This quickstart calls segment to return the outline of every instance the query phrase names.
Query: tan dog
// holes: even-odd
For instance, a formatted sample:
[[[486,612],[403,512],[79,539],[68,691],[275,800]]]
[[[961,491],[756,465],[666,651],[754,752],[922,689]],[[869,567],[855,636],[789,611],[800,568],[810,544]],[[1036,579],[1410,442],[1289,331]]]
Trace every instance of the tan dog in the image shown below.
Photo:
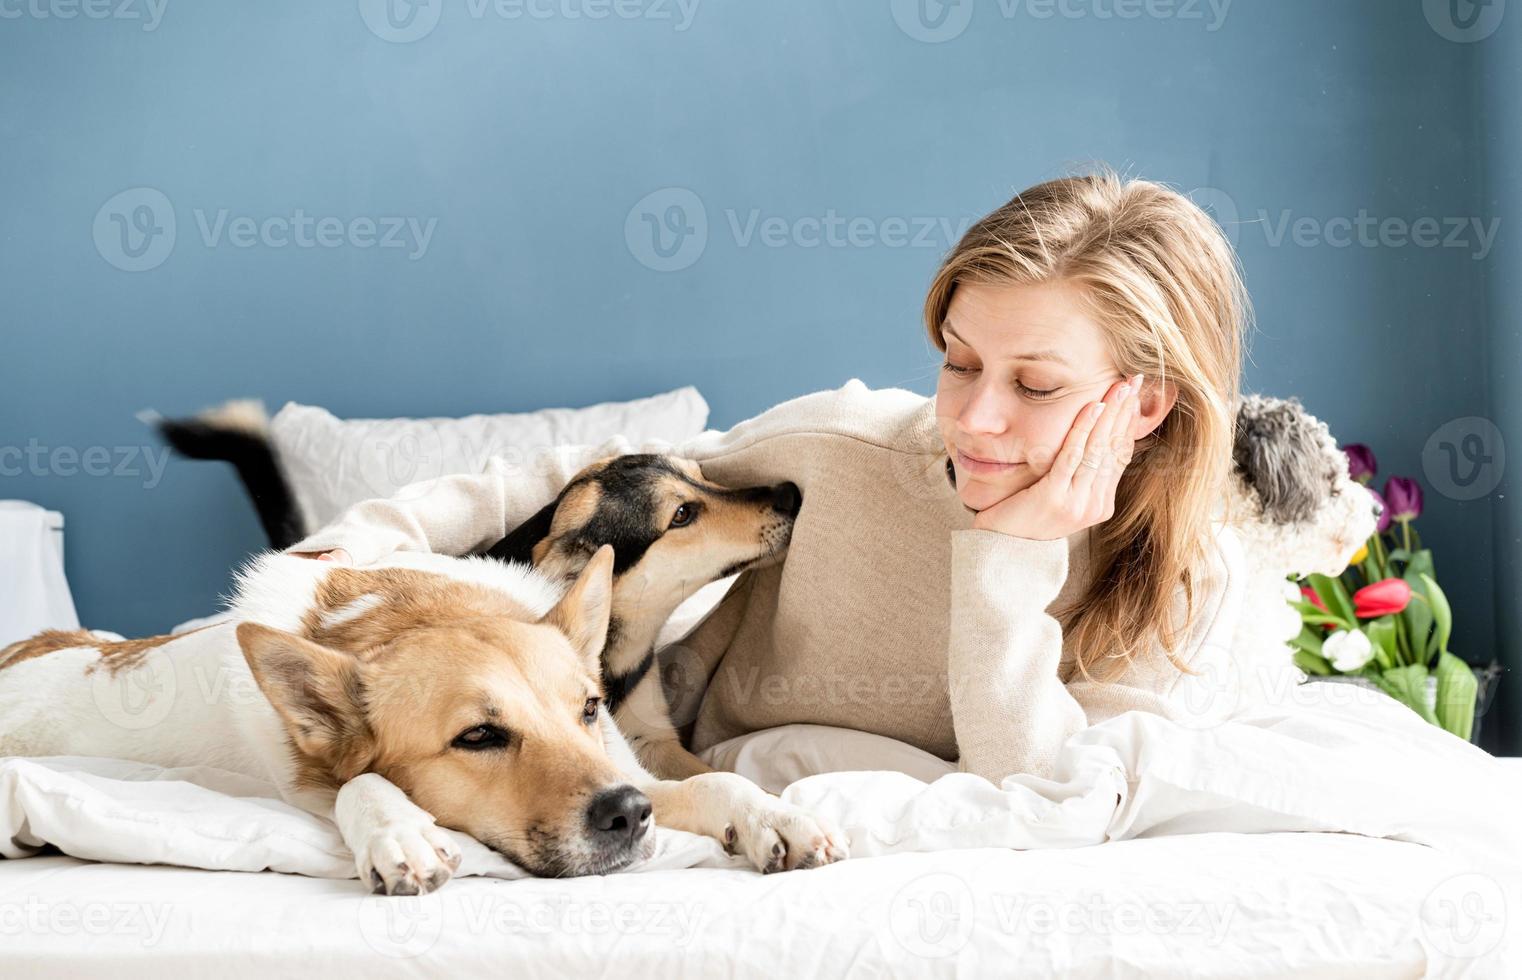
[[[363,878],[388,895],[426,892],[448,881],[461,856],[440,825],[468,833],[536,875],[603,874],[626,866],[648,850],[652,822],[717,838],[767,872],[829,863],[847,856],[841,835],[734,774],[709,772],[681,782],[657,780],[639,766],[600,699],[600,659],[613,606],[614,548],[601,547],[567,590],[528,568],[487,559],[401,554],[385,564],[355,570],[278,554],[261,555],[241,576],[232,611],[240,621],[177,636],[107,644],[84,632],[44,634],[0,651],[0,755],[107,755],[169,766],[210,765],[273,781],[291,803],[335,819]],[[138,703],[130,724],[114,709],[130,696]]]

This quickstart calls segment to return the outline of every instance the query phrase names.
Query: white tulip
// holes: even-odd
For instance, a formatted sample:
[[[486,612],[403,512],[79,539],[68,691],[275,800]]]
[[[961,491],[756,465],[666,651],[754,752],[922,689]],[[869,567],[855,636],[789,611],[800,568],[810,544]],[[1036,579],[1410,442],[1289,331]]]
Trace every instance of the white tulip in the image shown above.
[[[1329,660],[1335,669],[1343,673],[1351,673],[1363,668],[1372,658],[1373,654],[1372,645],[1366,634],[1360,631],[1337,630],[1324,639],[1322,649],[1324,657]]]

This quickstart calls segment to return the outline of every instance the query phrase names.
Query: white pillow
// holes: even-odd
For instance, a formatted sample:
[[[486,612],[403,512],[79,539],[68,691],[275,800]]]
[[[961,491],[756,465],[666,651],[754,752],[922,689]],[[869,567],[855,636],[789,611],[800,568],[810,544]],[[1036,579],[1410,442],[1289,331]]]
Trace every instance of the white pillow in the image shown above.
[[[339,419],[320,407],[287,403],[270,422],[271,441],[309,530],[324,526],[360,500],[390,497],[407,484],[448,475],[481,472],[490,456],[502,456],[527,462],[541,452],[561,445],[595,445],[620,435],[636,445],[650,441],[680,442],[705,430],[709,407],[697,389],[691,386],[630,402],[610,402],[577,409],[556,408],[517,414],[475,415],[462,418]]]

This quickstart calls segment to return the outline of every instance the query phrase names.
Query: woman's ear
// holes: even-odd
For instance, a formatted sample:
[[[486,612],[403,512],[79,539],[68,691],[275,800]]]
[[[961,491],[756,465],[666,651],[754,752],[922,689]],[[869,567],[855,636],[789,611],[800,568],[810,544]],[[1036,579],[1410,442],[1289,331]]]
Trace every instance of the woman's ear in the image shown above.
[[[1130,435],[1133,440],[1139,440],[1153,433],[1162,423],[1176,403],[1178,394],[1177,385],[1171,381],[1164,382],[1154,378],[1144,379],[1136,418],[1132,421]]]

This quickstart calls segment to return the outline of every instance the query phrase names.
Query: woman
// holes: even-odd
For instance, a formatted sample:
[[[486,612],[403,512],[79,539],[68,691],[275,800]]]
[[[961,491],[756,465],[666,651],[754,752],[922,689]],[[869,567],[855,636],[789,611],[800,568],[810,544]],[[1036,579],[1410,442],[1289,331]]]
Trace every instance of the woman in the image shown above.
[[[694,752],[741,734],[799,721],[852,728],[903,740],[996,782],[1013,773],[1048,775],[1066,738],[1090,725],[1133,708],[1189,718],[1230,708],[1237,695],[1222,686],[1243,574],[1239,547],[1229,529],[1212,521],[1226,481],[1247,303],[1233,254],[1216,225],[1187,199],[1157,185],[1104,174],[1056,180],[1028,190],[974,226],[948,256],[931,286],[925,311],[930,338],[946,356],[934,400],[898,389],[869,390],[859,382],[789,401],[726,432],[708,432],[680,445],[638,447],[694,458],[709,479],[734,486],[793,480],[804,495],[785,564],[743,573],[718,607],[682,641],[712,671],[692,732]],[[491,545],[549,501],[575,472],[596,458],[636,448],[618,442],[546,453],[527,469],[494,458],[482,475],[438,479],[359,506],[290,550],[365,564],[400,548],[463,554]]]

